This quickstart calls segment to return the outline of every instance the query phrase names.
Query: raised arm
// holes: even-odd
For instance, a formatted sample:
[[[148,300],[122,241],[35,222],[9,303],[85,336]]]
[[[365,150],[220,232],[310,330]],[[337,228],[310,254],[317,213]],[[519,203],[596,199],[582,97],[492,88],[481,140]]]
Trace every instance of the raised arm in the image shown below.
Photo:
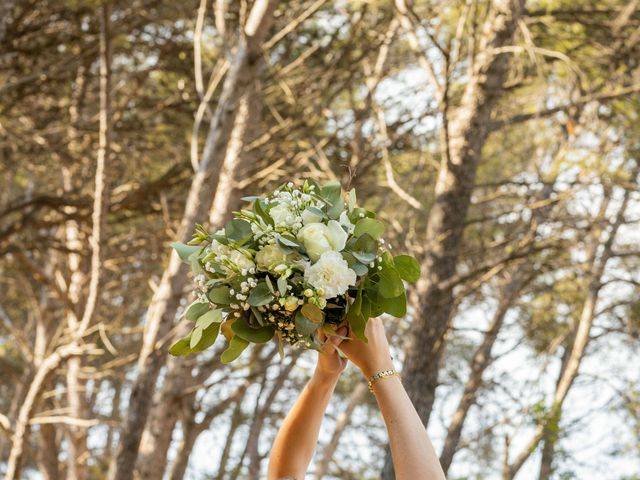
[[[444,480],[445,477],[432,444],[424,427],[398,376],[388,376],[374,381],[372,388],[382,414],[388,433],[392,457],[397,480]],[[368,321],[365,333],[368,339],[368,344],[352,337],[340,345],[340,349],[359,367],[367,379],[379,372],[394,369],[385,332],[382,322],[379,318],[373,318]]]
[[[270,455],[268,471],[268,480],[286,478],[299,480],[303,479],[316,447],[321,424],[325,411],[340,375],[346,366],[347,360],[339,357],[333,346],[341,343],[340,337],[332,337],[325,345],[322,352],[318,356],[318,363],[313,375],[301,393],[291,410],[286,417],[276,436]],[[342,336],[347,334],[346,328],[342,327],[337,333]]]

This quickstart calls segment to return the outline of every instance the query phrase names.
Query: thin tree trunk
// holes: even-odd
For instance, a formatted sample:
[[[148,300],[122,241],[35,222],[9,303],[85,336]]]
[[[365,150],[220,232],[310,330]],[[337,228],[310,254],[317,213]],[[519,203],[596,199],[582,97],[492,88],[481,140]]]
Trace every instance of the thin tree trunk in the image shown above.
[[[100,97],[99,136],[92,219],[92,231],[90,242],[92,248],[91,267],[91,274],[84,311],[76,329],[70,333],[72,337],[68,343],[60,347],[44,359],[34,376],[18,414],[10,453],[5,474],[5,480],[16,480],[21,477],[21,471],[27,439],[30,431],[29,422],[36,407],[42,389],[60,363],[72,357],[84,354],[94,346],[82,343],[82,337],[94,316],[98,303],[102,269],[102,249],[108,204],[108,179],[107,170],[110,162],[111,144],[110,68],[111,62],[109,28],[111,8],[109,4],[103,4],[100,17]]]
[[[476,350],[471,363],[471,371],[463,389],[463,393],[448,428],[443,448],[440,457],[440,462],[445,474],[447,474],[459,444],[463,426],[470,408],[475,404],[477,393],[483,382],[483,375],[493,359],[491,353],[499,332],[502,327],[505,317],[522,287],[524,283],[521,272],[517,271],[501,291],[499,302],[488,330],[485,334],[482,342]]]
[[[155,396],[149,419],[142,436],[138,461],[138,470],[142,478],[161,478],[167,463],[167,454],[171,441],[171,435],[178,418],[177,407],[182,397],[183,390],[195,380],[191,377],[189,359],[182,357],[170,357],[167,363],[168,371],[162,388]],[[258,91],[254,86],[241,99],[224,162],[224,166],[209,217],[209,224],[212,229],[221,228],[229,218],[232,211],[238,209],[241,204],[241,193],[235,186],[239,177],[239,173],[252,162],[253,157],[243,152],[244,146],[256,137],[256,127],[249,129],[250,125],[258,125],[260,113],[257,97]]]
[[[453,287],[440,288],[441,284],[454,276],[468,208],[482,149],[488,134],[487,128],[493,109],[502,94],[508,67],[508,56],[503,53],[497,54],[491,50],[510,44],[524,8],[524,0],[496,1],[483,29],[477,55],[459,106],[449,122],[445,119],[442,150],[443,154],[435,189],[435,201],[429,213],[426,237],[426,256],[423,262],[423,275],[413,291],[412,299],[417,308],[407,345],[403,372],[404,384],[424,424],[428,424],[438,382],[438,372],[453,305]],[[388,448],[382,478],[389,480],[394,478],[393,466]]]
[[[625,212],[630,199],[631,190],[627,189],[615,219],[609,230],[607,239],[600,250],[600,234],[595,234],[592,238],[589,255],[589,275],[586,295],[577,324],[569,340],[568,352],[563,360],[560,373],[551,404],[544,421],[537,428],[529,442],[512,463],[505,470],[503,474],[503,480],[509,480],[513,479],[536,448],[547,432],[554,431],[557,436],[557,423],[560,418],[563,404],[578,374],[579,368],[589,342],[601,285],[601,280],[605,271],[606,265],[612,253],[612,246],[620,226],[624,221]],[[604,202],[594,223],[597,225],[604,221],[610,192],[606,192]],[[632,174],[632,181],[635,186],[640,163],[637,163]],[[545,461],[551,466],[552,459],[548,457]],[[549,450],[546,455],[553,454]]]
[[[239,47],[225,81],[224,86],[207,138],[202,160],[191,184],[180,226],[179,239],[188,242],[194,222],[203,220],[207,214],[216,190],[221,170],[241,98],[245,94],[259,64],[258,58],[261,54],[261,45],[272,21],[277,0],[259,0],[254,3],[242,36]],[[167,353],[164,345],[157,346],[158,340],[164,339],[171,328],[187,276],[187,270],[181,266],[180,258],[174,252],[147,312],[144,336],[138,364],[138,375],[132,387],[128,412],[121,430],[120,440],[115,458],[110,467],[109,478],[113,480],[123,480],[132,478],[143,430],[148,416],[156,379]]]
[[[37,462],[39,471],[45,480],[57,480],[61,478],[58,460],[59,451],[59,447],[56,435],[56,429],[55,425],[49,424],[40,425],[38,438],[39,446],[37,453]],[[54,403],[47,399],[46,408],[52,408]]]

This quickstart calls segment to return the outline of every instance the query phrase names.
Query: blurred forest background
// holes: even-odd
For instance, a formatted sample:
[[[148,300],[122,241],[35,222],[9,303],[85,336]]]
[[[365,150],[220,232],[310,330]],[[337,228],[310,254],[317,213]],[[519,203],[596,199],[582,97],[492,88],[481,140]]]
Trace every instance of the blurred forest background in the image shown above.
[[[219,226],[244,197],[308,176],[357,188],[360,200],[389,224],[387,238],[397,251],[408,251],[422,259],[423,277],[411,290],[411,307],[406,319],[385,321],[406,386],[432,437],[450,479],[640,479],[640,191],[640,2],[636,0],[472,0],[434,1],[118,0],[0,0],[0,472],[6,479],[264,479],[269,448],[279,425],[313,368],[315,353],[290,349],[282,361],[272,344],[252,349],[230,367],[217,361],[225,340],[195,358],[168,357],[167,346],[188,327],[177,320],[191,293],[190,273],[167,248],[171,241],[188,239],[195,221]],[[360,373],[346,370],[326,418],[308,479],[391,479],[384,426]]]

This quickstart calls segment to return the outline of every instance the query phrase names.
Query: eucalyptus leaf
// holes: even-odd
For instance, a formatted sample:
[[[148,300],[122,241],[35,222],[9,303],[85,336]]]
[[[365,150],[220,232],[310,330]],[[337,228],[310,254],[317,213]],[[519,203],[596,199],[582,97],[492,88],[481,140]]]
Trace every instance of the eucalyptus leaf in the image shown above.
[[[368,264],[374,261],[376,257],[374,253],[363,252],[357,251],[353,251],[352,254],[358,261],[364,264]]]
[[[192,350],[198,343],[201,339],[202,338],[203,330],[200,326],[196,326],[192,331],[189,345]]]
[[[313,322],[318,324],[323,322],[324,315],[321,309],[315,305],[309,303],[305,303],[301,309],[301,313],[308,319]]]
[[[192,352],[199,352],[204,350],[208,348],[215,343],[215,341],[217,338],[221,327],[221,323],[214,322],[207,327],[203,329],[202,337],[195,347],[192,348]]]
[[[272,282],[268,274],[265,277],[265,283],[266,283],[269,290],[274,296],[275,294],[275,290]]]
[[[295,316],[295,321],[296,331],[301,334],[306,336],[311,334],[317,329],[319,325],[315,323],[310,320],[298,309]]]
[[[189,305],[185,311],[184,316],[186,320],[194,321],[204,314],[209,310],[209,305],[210,304],[198,301],[194,301],[193,303]]]
[[[231,339],[228,348],[223,352],[221,356],[221,360],[223,364],[227,364],[233,361],[238,358],[243,351],[249,346],[249,342],[235,334]]]
[[[369,342],[364,332],[368,318],[363,315],[362,310],[362,293],[360,290],[354,301],[345,315],[345,319],[349,324],[352,331],[355,336],[365,342]]]
[[[404,291],[404,285],[399,274],[395,268],[387,266],[383,266],[383,270],[379,272],[380,279],[378,283],[379,291],[382,296],[386,298],[393,298],[401,295]]]
[[[252,236],[251,225],[246,221],[239,219],[233,219],[228,222],[225,226],[225,233],[227,237],[237,242],[241,242]]]
[[[211,324],[216,323],[222,323],[222,311],[218,309],[213,309],[215,310],[210,310],[204,314],[199,317],[196,322],[196,326],[197,326],[203,329],[207,329]]]
[[[277,281],[277,284],[278,290],[281,296],[285,296],[287,292],[287,280],[283,277],[279,277]]]
[[[368,266],[364,265],[361,263],[356,262],[350,267],[358,276],[362,276],[367,275],[367,274],[369,270]]]
[[[266,282],[259,282],[251,291],[248,297],[247,301],[250,305],[255,307],[265,305],[272,301],[274,297],[269,288]]]
[[[357,237],[365,233],[369,234],[373,238],[377,240],[381,237],[384,232],[385,228],[383,223],[378,220],[371,218],[362,218],[355,223],[354,236]]]
[[[177,253],[182,261],[186,263],[190,263],[189,258],[192,254],[197,252],[203,247],[197,246],[189,245],[179,242],[172,242],[171,246]]]
[[[176,342],[170,347],[169,352],[171,355],[178,356],[183,356],[191,353],[190,343],[191,337],[191,332],[189,334]]]
[[[236,335],[252,343],[265,343],[272,339],[275,332],[274,327],[270,326],[255,328],[249,325],[244,317],[240,317],[233,323],[231,328]]]
[[[412,256],[408,255],[398,255],[393,258],[394,265],[399,274],[401,278],[409,282],[414,282],[418,280],[420,276],[421,270],[420,265],[416,259]]]
[[[407,308],[407,303],[406,294],[404,291],[402,294],[396,297],[392,298],[381,298],[381,307],[383,311],[398,318],[402,317],[406,314]]]
[[[356,196],[356,192],[355,189],[351,189],[348,194],[348,208],[349,212],[353,211],[356,205],[357,200]]]
[[[219,286],[213,288],[209,290],[208,297],[211,301],[213,303],[217,305],[229,305],[232,301],[230,291],[230,287],[226,286]]]
[[[341,201],[342,189],[341,184],[336,181],[332,181],[327,183],[321,188],[320,192],[322,197],[332,206]]]

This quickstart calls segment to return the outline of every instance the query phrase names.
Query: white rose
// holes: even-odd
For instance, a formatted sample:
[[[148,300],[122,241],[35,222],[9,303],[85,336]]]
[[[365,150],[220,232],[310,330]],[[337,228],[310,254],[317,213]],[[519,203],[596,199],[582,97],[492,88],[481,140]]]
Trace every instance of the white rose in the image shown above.
[[[350,268],[340,253],[336,251],[327,251],[322,254],[317,262],[313,265],[307,268],[304,273],[304,279],[315,288],[323,290],[323,298],[328,299],[343,294],[347,291],[348,287],[355,285],[357,277],[356,273]]]
[[[299,231],[297,236],[298,240],[302,242],[311,260],[317,261],[323,253],[330,250],[339,251],[344,249],[348,235],[337,221],[331,219],[327,225],[320,223],[313,223],[306,225]]]
[[[228,255],[231,262],[236,266],[239,271],[241,271],[245,269],[248,270],[256,266],[255,265],[254,262],[249,258],[239,251],[230,249]]]
[[[276,225],[290,226],[294,224],[296,220],[296,216],[294,214],[286,204],[280,203],[275,206],[269,210],[269,214],[274,221]]]
[[[344,210],[340,215],[339,219],[339,223],[346,228],[348,233],[352,234],[355,228],[355,226],[349,219],[347,214]]]
[[[265,246],[260,250],[256,253],[255,258],[257,265],[264,270],[268,270],[273,268],[278,265],[286,262],[286,256],[280,249],[277,245],[270,244]]]
[[[302,213],[301,215],[304,226],[305,225],[313,223],[318,223],[322,221],[323,217],[315,213],[314,213],[308,209],[305,209]]]

